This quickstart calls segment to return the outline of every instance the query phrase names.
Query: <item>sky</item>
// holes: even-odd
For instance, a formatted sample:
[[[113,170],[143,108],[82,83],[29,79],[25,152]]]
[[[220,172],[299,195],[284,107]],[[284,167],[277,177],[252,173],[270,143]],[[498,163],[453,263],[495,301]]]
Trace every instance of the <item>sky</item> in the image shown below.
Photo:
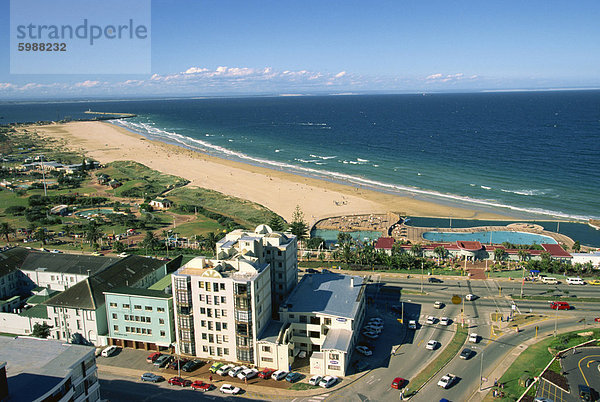
[[[11,21],[9,0],[0,0],[0,100],[43,98],[236,95],[241,94],[390,93],[405,92],[580,88],[600,88],[600,3],[596,0],[572,2],[568,1],[457,1],[307,0],[301,1],[151,0],[151,43],[147,71],[141,73],[115,74],[94,73],[70,74],[11,74]],[[58,11],[69,14],[69,7]],[[65,63],[65,73],[72,64]]]

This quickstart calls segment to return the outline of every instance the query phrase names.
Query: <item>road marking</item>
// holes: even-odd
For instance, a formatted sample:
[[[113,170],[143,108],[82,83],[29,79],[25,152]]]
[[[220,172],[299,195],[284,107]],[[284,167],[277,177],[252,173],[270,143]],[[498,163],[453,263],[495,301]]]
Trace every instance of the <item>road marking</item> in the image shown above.
[[[590,364],[598,361],[594,360],[590,360],[587,364],[587,368],[590,368]]]
[[[424,340],[423,339],[419,341],[417,347],[418,347],[422,344]]]
[[[589,384],[585,375],[581,367],[581,362],[586,359],[588,358],[595,357],[600,357],[600,355],[589,355],[580,359],[578,363],[578,366],[586,384],[589,388]],[[588,367],[589,369],[589,366]]]

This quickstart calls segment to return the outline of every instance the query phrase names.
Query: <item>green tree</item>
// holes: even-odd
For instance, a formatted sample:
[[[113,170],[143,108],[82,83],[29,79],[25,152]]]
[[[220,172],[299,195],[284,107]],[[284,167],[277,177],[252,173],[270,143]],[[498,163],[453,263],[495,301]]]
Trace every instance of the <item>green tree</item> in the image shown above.
[[[48,325],[48,324],[44,322],[41,324],[38,323],[34,324],[33,329],[31,335],[34,337],[46,339],[50,336],[50,331],[53,327]]]
[[[500,248],[496,248],[494,251],[494,260],[497,261],[502,261],[506,258],[508,254],[505,249]]]
[[[218,242],[219,238],[218,234],[214,232],[211,232],[207,234],[205,242],[206,248],[206,249],[214,254],[216,254],[216,243]]]
[[[47,237],[45,228],[41,228],[41,227],[35,231],[34,236],[35,239],[42,242],[43,245],[46,245]]]
[[[92,221],[87,226],[84,231],[86,239],[89,242],[90,246],[96,244],[98,240],[99,240],[103,237],[103,233],[100,228],[96,223]]]
[[[434,253],[441,259],[443,259],[445,257],[446,253],[446,249],[442,246],[436,246],[434,249]]]
[[[282,218],[277,215],[273,215],[269,221],[269,225],[273,231],[277,231],[280,232],[284,230],[284,223],[282,219]]]
[[[126,245],[119,241],[115,241],[113,244],[113,250],[118,253],[121,253],[125,251],[127,247],[126,246]]]
[[[579,252],[581,249],[581,245],[579,241],[575,241],[572,247],[572,250],[576,252]]]
[[[290,225],[290,229],[292,234],[296,236],[299,243],[301,243],[303,239],[307,237],[308,226],[304,220],[304,215],[300,208],[298,204],[293,214],[292,221]]]
[[[352,242],[352,237],[349,233],[345,232],[339,232],[337,236],[337,241],[340,246],[344,245],[343,244]]]
[[[518,252],[518,256],[520,261],[522,262],[528,259],[529,255],[529,253],[528,251],[524,249],[520,249]]]
[[[153,232],[149,231],[147,231],[145,236],[142,242],[142,246],[146,249],[146,254],[148,254],[148,250],[153,251],[157,248],[159,242],[158,241]]]
[[[410,249],[411,252],[414,257],[421,256],[422,254],[423,249],[421,245],[419,244],[413,244]]]
[[[0,225],[0,235],[1,235],[5,236],[7,244],[9,241],[9,235],[12,234],[13,234],[14,230],[8,222],[2,222]]]

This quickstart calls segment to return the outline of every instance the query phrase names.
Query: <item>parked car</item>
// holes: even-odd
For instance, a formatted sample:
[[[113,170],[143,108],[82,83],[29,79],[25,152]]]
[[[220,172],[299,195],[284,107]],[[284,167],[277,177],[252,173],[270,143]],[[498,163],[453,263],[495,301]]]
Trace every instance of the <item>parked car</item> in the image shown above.
[[[159,375],[157,375],[153,373],[148,372],[141,375],[141,380],[145,382],[147,381],[157,383],[165,380],[165,378]]]
[[[435,340],[431,340],[427,342],[426,349],[430,350],[434,350],[439,346],[439,342]]]
[[[379,336],[379,334],[373,331],[365,331],[361,334],[364,336],[370,339],[377,339]]]
[[[416,320],[409,320],[408,327],[408,329],[415,330],[417,329],[417,324]]]
[[[237,378],[241,380],[248,380],[257,376],[259,371],[253,368],[249,368],[249,369],[242,370],[241,372],[237,374]]]
[[[443,283],[443,281],[441,279],[433,277],[429,277],[428,280],[429,283]]]
[[[221,393],[230,394],[238,394],[241,390],[241,389],[230,384],[223,384],[219,389]]]
[[[220,362],[214,362],[209,369],[210,372],[214,374],[218,369],[224,365],[224,363]]]
[[[309,384],[314,386],[318,386],[320,382],[323,377],[319,375],[313,375],[309,380]]]
[[[162,355],[155,360],[154,365],[160,368],[162,368],[166,366],[170,361],[172,357],[173,356],[167,355]]]
[[[404,385],[406,381],[404,378],[400,377],[397,377],[392,381],[391,386],[392,388],[397,389],[401,389]]]
[[[149,363],[154,363],[161,355],[162,357],[162,353],[158,352],[154,352],[147,357],[146,361]]]
[[[271,378],[277,381],[283,380],[287,375],[287,372],[283,370],[278,370],[273,373]]]
[[[459,357],[462,359],[467,360],[473,355],[473,351],[471,349],[467,348],[466,348],[462,350]]]
[[[223,376],[227,375],[228,371],[234,368],[236,366],[232,364],[227,364],[222,366],[215,372],[215,374]]]
[[[578,387],[579,392],[579,396],[582,401],[594,401],[591,390],[589,386],[579,384]]]
[[[376,317],[369,319],[368,323],[371,324],[379,325],[383,326],[384,322],[385,321],[381,318],[379,317]]]
[[[439,309],[441,309],[446,305],[442,302],[436,301],[434,304],[434,308]]]
[[[432,316],[428,316],[426,322],[428,324],[435,324],[437,320],[436,318]]]
[[[183,358],[179,359],[175,358],[169,363],[168,368],[174,370],[178,370],[178,367],[181,368],[188,362],[188,360]]]
[[[383,331],[383,327],[378,327],[370,325],[367,325],[363,327],[363,331],[374,332],[378,334],[379,334]]]
[[[111,345],[113,346],[109,346],[103,350],[102,349],[101,356],[104,357],[109,357],[118,351],[119,348],[117,346]]]
[[[266,368],[264,368],[260,373],[259,371],[258,377],[264,379],[269,379],[275,371],[274,369]]]
[[[198,381],[194,381],[191,385],[191,388],[195,390],[200,390],[198,391],[205,392],[211,390],[213,387],[213,385],[209,383],[204,383],[203,381],[197,380]]]
[[[186,387],[191,385],[193,383],[189,380],[183,379],[182,377],[174,376],[176,377],[171,377],[168,381],[169,384],[172,385],[177,385],[182,387]]]
[[[291,383],[294,383],[301,379],[302,375],[300,373],[296,372],[290,372],[285,378],[285,380]]]
[[[359,345],[355,349],[360,353],[366,356],[371,356],[373,353],[368,347]]]
[[[328,375],[324,377],[323,377],[319,383],[319,387],[320,386],[324,388],[329,388],[335,384],[338,380],[338,378],[334,376],[330,376]]]
[[[469,334],[469,339],[468,337],[469,342],[476,343],[478,342],[479,338],[478,334],[476,333],[473,333]]]
[[[550,309],[559,310],[568,310],[572,307],[569,304],[569,303],[563,301],[559,301],[557,302],[552,302],[550,306],[552,308]]]
[[[183,371],[188,372],[192,372],[196,370],[204,364],[204,361],[200,360],[191,360],[184,364],[181,368]]]
[[[468,301],[472,301],[476,299],[478,299],[476,298],[478,297],[473,294],[467,294],[465,297],[466,300]]]
[[[236,378],[238,374],[244,370],[248,369],[248,367],[244,366],[237,366],[230,370],[229,369],[228,375],[233,378]]]
[[[440,320],[440,325],[446,326],[450,325],[451,321],[448,317],[441,317]]]

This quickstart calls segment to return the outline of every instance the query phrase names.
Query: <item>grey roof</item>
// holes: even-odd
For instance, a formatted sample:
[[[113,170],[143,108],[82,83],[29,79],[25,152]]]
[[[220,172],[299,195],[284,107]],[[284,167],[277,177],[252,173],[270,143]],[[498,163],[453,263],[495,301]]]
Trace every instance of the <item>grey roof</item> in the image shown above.
[[[37,318],[48,319],[48,315],[47,306],[38,304],[26,310],[23,310],[19,315],[24,317]]]
[[[27,249],[15,247],[15,248],[8,249],[0,252],[0,278],[20,268],[25,260],[28,254],[28,250]]]
[[[168,299],[172,298],[172,295],[159,290],[154,290],[141,288],[125,287],[118,287],[120,288],[115,288],[103,293],[108,294],[115,294],[126,295],[147,297],[164,299]]]
[[[7,362],[6,369],[9,395],[11,401],[33,401],[41,397],[56,386],[67,377],[71,375],[71,367],[92,352],[93,357],[93,347],[69,344],[55,340],[43,340],[34,338],[20,337],[15,338],[7,337],[0,337],[0,355],[3,361]]]
[[[107,257],[65,253],[57,254],[32,250],[27,250],[28,254],[21,267],[21,270],[34,271],[39,269],[43,269],[49,272],[72,274],[79,274],[86,275],[89,269],[91,276],[102,271],[122,259],[115,257]]]
[[[271,320],[265,328],[262,333],[258,338],[258,341],[264,341],[272,343],[276,343],[284,323],[283,322]]]
[[[281,307],[286,309],[290,312],[320,313],[328,315],[354,319],[359,307],[360,297],[363,287],[363,279],[358,276],[343,275],[335,273],[321,273],[319,274],[307,274],[303,276],[301,280]],[[353,287],[352,280],[354,281]]]
[[[320,350],[336,350],[346,352],[350,351],[349,350],[352,337],[352,331],[345,329],[338,328],[334,328],[329,330],[327,334],[326,338]]]
[[[137,256],[130,256],[120,260],[108,268],[79,282],[61,293],[44,302],[44,304],[54,306],[95,310],[105,303],[104,292],[117,288],[132,285],[160,267],[166,264],[166,261],[159,260]]]
[[[261,239],[260,237],[250,236],[243,236],[238,240],[243,241],[260,241]]]
[[[233,241],[225,241],[224,243],[219,246],[222,248],[230,248],[237,242]]]

